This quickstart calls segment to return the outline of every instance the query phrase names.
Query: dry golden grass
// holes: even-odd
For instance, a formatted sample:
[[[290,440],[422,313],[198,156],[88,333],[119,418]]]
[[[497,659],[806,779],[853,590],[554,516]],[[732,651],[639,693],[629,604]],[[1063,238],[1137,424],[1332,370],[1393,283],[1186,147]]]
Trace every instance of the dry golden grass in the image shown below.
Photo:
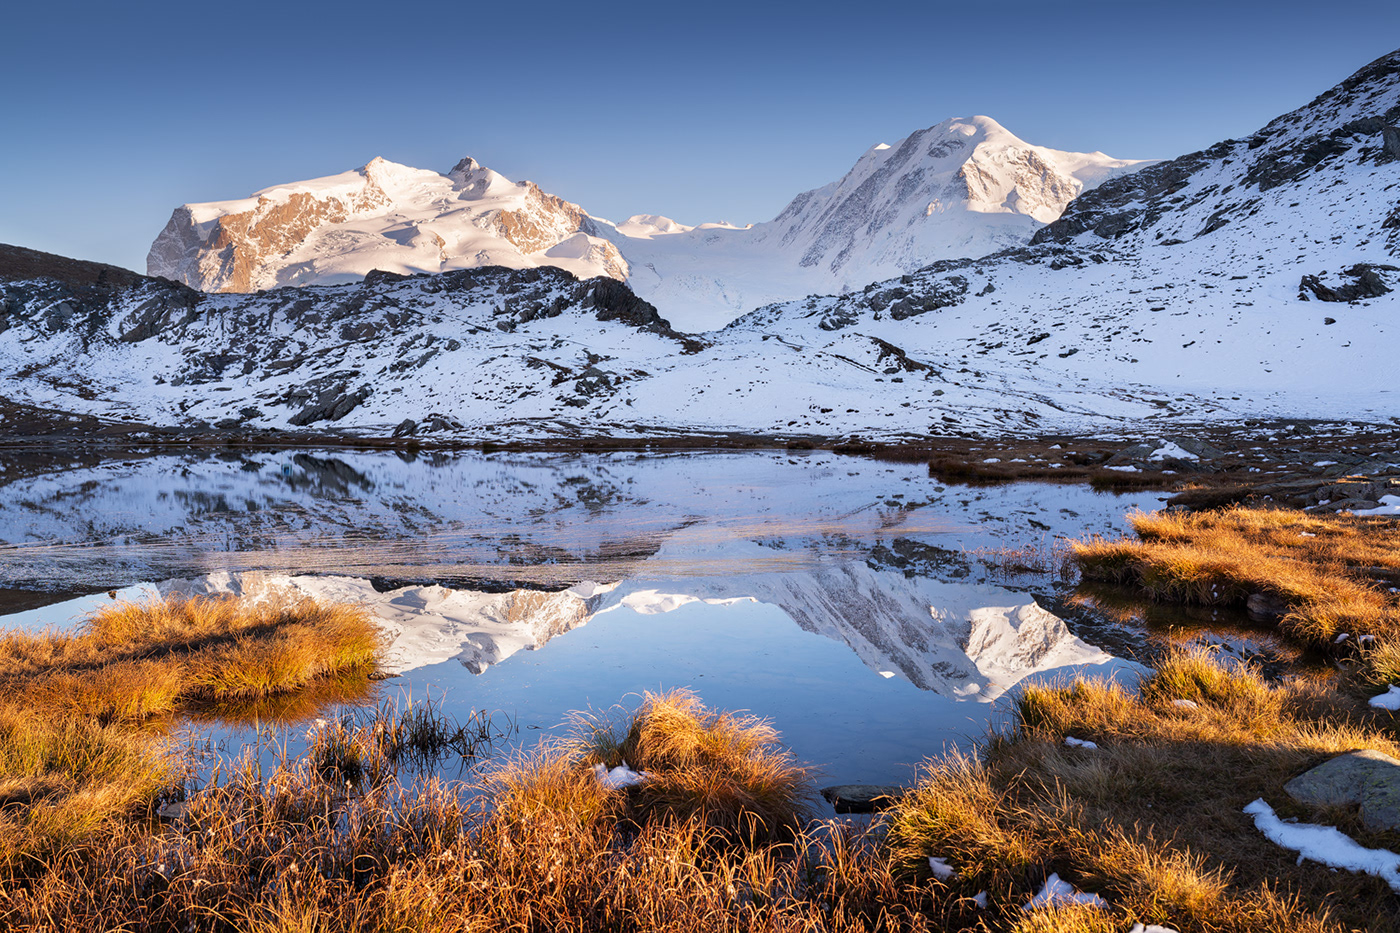
[[[733,836],[696,818],[659,820],[640,827],[621,814],[623,793],[602,787],[574,746],[543,751],[528,762],[497,770],[480,789],[431,781],[406,790],[390,780],[347,793],[318,772],[314,755],[263,774],[250,763],[189,799],[182,821],[159,834],[133,823],[81,848],[68,848],[23,882],[0,878],[0,929],[165,929],[505,931],[867,931],[914,933],[971,926],[977,911],[968,904],[942,903],[930,888],[903,883],[887,868],[874,835],[838,828],[779,844],[733,845]],[[373,723],[370,735],[396,731],[395,723]],[[767,748],[754,734],[758,754]]]
[[[172,597],[140,603],[117,603],[94,612],[76,633],[0,631],[0,690],[8,698],[45,711],[63,710],[105,721],[135,722],[180,708],[254,700],[301,689],[321,679],[341,674],[366,675],[373,670],[380,634],[365,609],[344,604],[253,602],[231,597]]]
[[[1357,744],[1397,751],[1350,701],[1302,687],[1271,687],[1245,671],[1222,669],[1206,653],[1170,657],[1139,698],[1118,687],[1090,683],[1028,689],[1018,730],[993,740],[981,758],[956,755],[928,764],[915,790],[892,811],[886,828],[809,822],[782,840],[740,838],[711,810],[639,813],[633,792],[609,789],[596,779],[590,761],[645,763],[650,773],[772,752],[776,737],[764,722],[709,710],[687,693],[650,697],[619,739],[597,718],[581,720],[581,737],[493,770],[479,786],[428,781],[406,788],[392,778],[392,761],[378,780],[344,783],[340,772],[326,775],[323,756],[337,745],[375,743],[411,728],[387,712],[353,729],[329,724],[309,755],[264,774],[250,763],[190,798],[182,820],[160,833],[132,822],[82,846],[58,847],[36,872],[0,877],[0,929],[215,929],[349,931],[663,931],[715,933],[746,931],[1120,933],[1136,923],[1157,923],[1188,933],[1284,930],[1312,933],[1397,929],[1394,897],[1380,880],[1302,865],[1262,838],[1239,809],[1260,793],[1279,806],[1278,782],[1322,755]],[[1026,911],[1021,908],[1050,872],[1107,899],[1109,906]],[[947,858],[958,874],[945,881],[929,877],[928,856]],[[1064,747],[1067,733],[1099,741],[1097,752]]]
[[[1085,579],[1129,586],[1154,600],[1206,606],[1244,607],[1252,595],[1277,611],[1279,631],[1306,647],[1331,648],[1343,633],[1354,646],[1364,636],[1373,636],[1376,642],[1363,649],[1372,682],[1383,684],[1391,673],[1400,671],[1400,602],[1388,587],[1400,574],[1400,523],[1388,519],[1347,516],[1316,516],[1293,510],[1233,508],[1216,512],[1136,514],[1131,520],[1140,540],[1096,540],[1073,542],[1073,550]]]

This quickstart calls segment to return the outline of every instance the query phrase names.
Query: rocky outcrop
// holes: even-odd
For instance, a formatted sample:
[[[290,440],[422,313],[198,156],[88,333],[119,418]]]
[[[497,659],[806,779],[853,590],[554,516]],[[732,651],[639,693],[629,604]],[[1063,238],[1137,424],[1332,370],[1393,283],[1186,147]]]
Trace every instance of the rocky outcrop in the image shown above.
[[[1336,287],[1327,286],[1318,275],[1303,275],[1299,287],[1299,297],[1303,300],[1315,299],[1326,302],[1350,302],[1379,297],[1393,291],[1384,278],[1386,274],[1400,273],[1400,267],[1388,264],[1376,265],[1364,263],[1358,263],[1342,271],[1341,275],[1352,280]]]
[[[456,267],[506,264],[516,267],[556,265],[587,277],[600,274],[626,279],[628,266],[614,245],[595,236],[592,221],[580,207],[544,191],[530,181],[514,183],[468,158],[443,175],[376,159],[354,172],[269,188],[243,200],[184,205],[176,209],[148,253],[147,270],[206,291],[244,293],[283,285],[345,280],[376,270],[395,272],[437,272]]]

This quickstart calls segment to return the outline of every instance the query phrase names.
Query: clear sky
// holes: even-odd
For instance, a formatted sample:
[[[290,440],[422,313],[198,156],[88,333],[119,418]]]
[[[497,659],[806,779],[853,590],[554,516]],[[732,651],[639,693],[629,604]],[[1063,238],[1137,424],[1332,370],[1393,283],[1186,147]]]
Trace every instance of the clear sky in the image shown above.
[[[1128,158],[1168,158],[1252,131],[1400,45],[1400,4],[1393,0],[1234,2],[898,2],[535,2],[515,4],[266,0],[231,3],[48,0],[7,5],[0,68],[0,241],[143,270],[148,245],[180,203],[243,197],[265,186],[353,169],[376,156],[444,172],[465,154],[516,180],[527,178],[605,218],[657,212],[685,222],[770,220],[794,194],[839,178],[866,148],[955,116],[987,114],[1030,143]]]

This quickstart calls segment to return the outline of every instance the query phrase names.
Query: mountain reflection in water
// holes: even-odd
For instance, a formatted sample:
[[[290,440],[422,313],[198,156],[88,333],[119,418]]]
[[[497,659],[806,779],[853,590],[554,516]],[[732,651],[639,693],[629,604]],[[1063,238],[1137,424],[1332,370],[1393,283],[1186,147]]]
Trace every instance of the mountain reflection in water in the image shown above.
[[[1081,641],[1028,594],[1004,589],[971,553],[981,548],[1048,546],[1055,536],[1119,532],[1130,510],[1158,505],[1152,494],[1117,497],[1070,486],[941,487],[921,464],[893,464],[821,453],[751,452],[571,455],[462,453],[415,460],[384,452],[309,454],[223,452],[116,461],[0,481],[0,587],[80,592],[150,581],[164,591],[262,593],[288,591],[366,602],[392,637],[386,667],[403,675],[381,689],[448,691],[447,710],[502,709],[549,733],[573,707],[611,705],[633,692],[691,685],[712,705],[746,707],[775,719],[798,755],[836,767],[842,780],[899,779],[897,771],[952,742],[980,735],[994,711],[985,704],[1025,677],[1122,667],[1108,655]],[[64,624],[58,606],[0,624]]]

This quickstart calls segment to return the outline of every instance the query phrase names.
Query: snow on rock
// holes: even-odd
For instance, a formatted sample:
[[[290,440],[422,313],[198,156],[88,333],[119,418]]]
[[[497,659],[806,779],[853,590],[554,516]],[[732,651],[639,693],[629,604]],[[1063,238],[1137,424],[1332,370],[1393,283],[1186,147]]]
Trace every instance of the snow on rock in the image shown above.
[[[1109,903],[1097,895],[1079,891],[1071,884],[1060,879],[1057,873],[1052,873],[1046,880],[1039,892],[1035,895],[1021,908],[1025,911],[1031,911],[1039,908],[1078,905],[1084,905],[1102,908],[1107,908]]]
[[[1380,503],[1378,507],[1371,509],[1355,510],[1352,514],[1359,515],[1400,515],[1400,496],[1394,495],[1382,495],[1378,501]]]
[[[1370,698],[1369,705],[1374,708],[1392,711],[1400,711],[1400,687],[1392,684],[1387,687],[1386,693]]]
[[[1167,441],[1148,455],[1147,460],[1160,461],[1169,459],[1198,460],[1199,457],[1172,441]]]
[[[1253,816],[1256,827],[1269,839],[1280,846],[1300,852],[1299,862],[1308,859],[1330,867],[1365,873],[1381,878],[1395,891],[1400,892],[1400,856],[1388,850],[1366,848],[1334,827],[1300,823],[1286,823],[1279,818],[1271,807],[1261,798],[1246,806],[1243,812]]]

